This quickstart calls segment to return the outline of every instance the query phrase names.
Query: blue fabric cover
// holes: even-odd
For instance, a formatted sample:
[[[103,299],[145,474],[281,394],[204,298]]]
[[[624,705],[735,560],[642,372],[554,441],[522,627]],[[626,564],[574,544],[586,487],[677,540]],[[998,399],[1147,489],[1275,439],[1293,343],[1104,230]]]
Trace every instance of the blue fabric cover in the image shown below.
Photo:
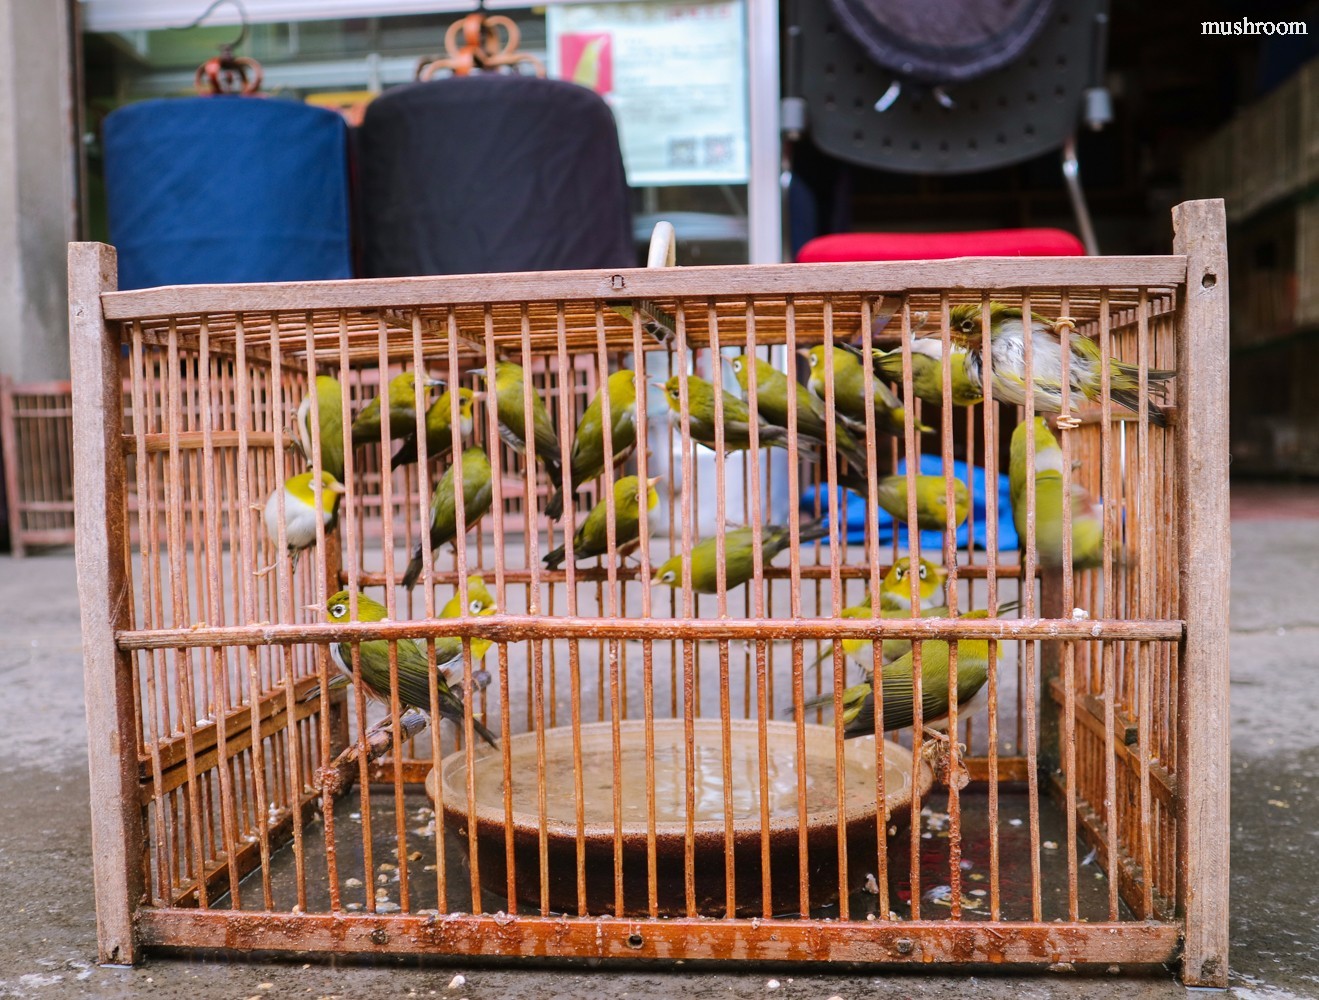
[[[1000,551],[1017,550],[1019,542],[1012,515],[1008,475],[1000,475],[998,487],[998,546]],[[840,487],[836,489],[840,508],[845,512],[849,543],[863,543],[866,514],[865,497]],[[974,467],[973,497],[976,548],[987,548],[985,471],[982,467]],[[878,540],[882,545],[892,543],[895,520],[881,508],[877,512]],[[920,535],[921,551],[927,553],[942,552],[942,532],[922,531]],[[928,475],[943,475],[943,464],[941,456],[922,455],[920,463],[920,473]],[[808,513],[814,510],[815,488],[809,487],[802,491],[801,510]],[[963,461],[953,461],[953,475],[966,483],[967,467]],[[968,525],[964,523],[958,528],[957,543],[959,548],[966,548]],[[898,524],[898,542],[905,546],[907,538],[906,525]],[[832,508],[826,491],[822,508],[827,521]],[[898,462],[897,474],[905,474],[906,460]]]
[[[332,279],[352,277],[346,123],[336,112],[290,101],[233,96],[149,100],[125,106],[108,116],[104,125],[105,176],[111,240],[118,250],[120,289],[172,284]]]

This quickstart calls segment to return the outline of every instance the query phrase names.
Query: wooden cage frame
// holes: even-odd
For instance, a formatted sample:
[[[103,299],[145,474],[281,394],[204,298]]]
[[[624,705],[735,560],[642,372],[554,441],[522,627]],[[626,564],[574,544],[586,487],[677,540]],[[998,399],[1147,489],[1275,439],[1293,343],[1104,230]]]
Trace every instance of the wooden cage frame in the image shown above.
[[[636,959],[662,958],[1021,965],[1148,964],[1179,961],[1186,985],[1226,986],[1229,823],[1228,630],[1227,265],[1223,203],[1201,200],[1176,207],[1173,255],[1155,257],[972,259],[930,262],[689,268],[116,290],[116,252],[102,244],[72,244],[69,257],[78,584],[83,626],[99,953],[104,962],[133,962],[158,945],[270,952],[407,953]],[[500,643],[551,638],[642,639],[658,636],[656,621],[501,614],[489,622],[271,623],[139,629],[132,616],[133,574],[125,458],[136,446],[179,448],[177,427],[155,444],[125,434],[121,351],[127,327],[176,349],[175,319],[254,313],[307,317],[306,345],[313,344],[313,311],[380,311],[485,306],[487,343],[464,341],[462,350],[494,358],[491,304],[583,302],[599,311],[608,302],[757,296],[931,295],[947,309],[948,291],[1000,291],[1024,295],[1111,288],[1167,288],[1175,313],[1176,405],[1168,415],[1175,430],[1176,616],[1084,621],[1068,615],[1061,579],[1044,573],[1040,616],[1010,621],[683,618],[663,621],[664,639],[969,638],[1042,640],[1038,761],[1073,752],[1071,733],[1084,713],[1059,664],[1091,640],[1171,643],[1179,665],[1167,710],[1176,716],[1174,779],[1152,775],[1142,718],[1131,722],[1091,712],[1087,720],[1108,744],[1127,726],[1141,756],[1142,783],[1161,781],[1176,822],[1167,911],[1146,904],[1143,918],[1094,922],[899,920],[638,919],[619,916],[239,911],[149,904],[145,787],[134,654],[146,650],[198,650],[378,639],[484,636]],[[212,732],[222,743],[290,724],[315,675]],[[346,740],[346,715],[331,704],[321,730],[336,747]],[[327,538],[324,573],[338,576],[340,555]],[[1059,788],[1076,814],[1074,783]],[[1110,873],[1120,875],[1115,852],[1110,852]],[[1097,820],[1089,834],[1104,848]],[[230,856],[230,876],[242,866]]]

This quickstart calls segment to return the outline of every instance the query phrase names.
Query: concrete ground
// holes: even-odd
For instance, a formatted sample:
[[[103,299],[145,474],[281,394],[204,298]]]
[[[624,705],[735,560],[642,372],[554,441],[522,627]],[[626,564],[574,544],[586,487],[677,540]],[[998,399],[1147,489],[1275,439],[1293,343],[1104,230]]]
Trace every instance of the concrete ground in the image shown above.
[[[0,685],[0,913],[0,997],[118,997],[413,996],[501,1000],[511,996],[625,998],[687,994],[694,997],[856,998],[870,996],[926,997],[950,993],[1018,998],[1123,996],[1137,1000],[1183,994],[1170,972],[1135,979],[1057,974],[965,977],[794,969],[735,973],[684,968],[630,972],[469,965],[256,963],[153,956],[138,969],[95,967],[95,923],[90,876],[90,842],[78,616],[72,556],[63,552],[17,560],[0,557]],[[1254,1000],[1319,997],[1319,751],[1319,684],[1309,683],[1319,664],[1319,491],[1304,491],[1276,504],[1267,491],[1254,489],[1234,495],[1232,684],[1233,740],[1232,996]],[[457,972],[466,982],[450,986]]]

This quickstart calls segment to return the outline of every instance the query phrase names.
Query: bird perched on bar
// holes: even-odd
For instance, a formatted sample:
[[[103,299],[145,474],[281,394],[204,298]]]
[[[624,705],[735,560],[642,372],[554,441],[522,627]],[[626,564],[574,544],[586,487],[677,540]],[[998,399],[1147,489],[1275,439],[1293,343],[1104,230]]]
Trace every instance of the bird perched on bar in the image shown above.
[[[724,544],[725,585],[728,592],[750,581],[754,574],[754,528],[748,527],[730,527],[725,533]],[[718,590],[717,570],[718,536],[714,535],[700,541],[690,550],[692,590],[704,594],[716,594]],[[792,543],[790,526],[766,525],[761,532],[762,566],[766,566]],[[658,567],[653,575],[653,582],[679,589],[683,586],[683,553],[671,557]],[[825,537],[828,533],[828,526],[821,520],[799,527],[799,545]]]
[[[913,392],[920,399],[941,407],[943,402],[943,344],[940,338],[922,337],[911,340],[911,360]],[[983,401],[983,392],[979,380],[972,380],[967,373],[968,350],[954,343],[950,344],[952,401],[954,405],[968,407]],[[901,347],[886,351],[876,348],[872,352],[873,369],[878,378],[902,384],[903,379],[903,364]],[[844,350],[856,351],[859,357],[859,349],[844,345]]]
[[[1043,418],[1037,416],[1034,420],[1035,454],[1035,509],[1034,532],[1037,559],[1042,566],[1056,568],[1063,565],[1063,484],[1062,477],[1063,457],[1060,445]],[[1094,502],[1079,484],[1072,482],[1070,492],[1072,527],[1072,567],[1077,571],[1102,566],[1104,551],[1102,507]],[[1014,429],[1010,446],[1009,479],[1013,518],[1022,546],[1026,544],[1028,528],[1026,486],[1028,476],[1027,455],[1027,439],[1031,425],[1024,421]]]
[[[480,447],[470,447],[461,454],[462,492],[465,523],[463,533],[470,529],[490,509],[492,502],[492,471],[487,454]],[[457,466],[451,465],[435,488],[430,505],[431,521],[428,540],[429,547],[433,550],[449,542],[456,542],[458,535],[454,479]],[[414,586],[422,571],[422,543],[418,543],[402,581],[406,588]]]
[[[641,486],[637,476],[626,476],[614,483],[615,551],[620,558],[638,546],[641,518]],[[608,504],[603,498],[592,509],[574,534],[573,543],[574,561],[605,555],[608,551]],[[566,546],[559,546],[545,555],[544,564],[549,570],[557,569],[566,559]],[[645,483],[646,513],[657,507],[659,497],[654,485],[661,477],[653,477]]]
[[[342,419],[342,396],[340,383],[333,377],[321,375],[315,379],[315,394],[322,468],[340,482],[344,482],[344,449]],[[300,449],[310,468],[313,460],[313,439],[311,423],[312,393],[308,393],[303,399],[296,414],[295,425]]]
[[[301,551],[315,546],[318,522],[323,523],[327,533],[332,532],[337,524],[338,505],[345,488],[327,470],[321,473],[321,506],[317,507],[313,472],[305,472],[287,479],[282,487],[285,540],[291,559],[290,573],[295,568]],[[280,490],[274,490],[269,496],[264,506],[263,518],[267,534],[273,544],[279,546]],[[256,571],[256,575],[263,576],[274,570],[278,564],[278,560],[268,566]]]
[[[834,400],[836,412],[855,434],[864,434],[866,411],[864,373],[860,356],[835,344],[833,351],[833,368]],[[874,379],[872,383],[874,388],[873,410],[876,431],[903,436],[907,415],[900,401],[882,380]],[[825,345],[815,345],[807,354],[811,368],[808,386],[811,393],[823,403],[826,396],[825,361]],[[919,432],[929,432],[932,428],[918,423],[915,429]]]
[[[991,301],[989,309],[994,398],[1022,405],[1026,402],[1025,329],[1022,309]],[[1063,361],[1059,329],[1071,320],[1052,321],[1032,312],[1031,327],[1034,408],[1041,412],[1060,412]],[[1088,337],[1073,333],[1068,340],[1069,356],[1067,367],[1070,391],[1069,408],[1075,413],[1084,400],[1101,401],[1102,392],[1102,356],[1100,346]],[[950,310],[951,337],[967,349],[966,375],[974,383],[983,385],[982,332],[981,306],[959,305]],[[1139,366],[1110,358],[1109,365],[1110,397],[1121,406],[1134,411],[1139,407]],[[1149,396],[1159,399],[1166,398],[1166,382],[1176,376],[1174,371],[1150,368],[1147,373]],[[1166,426],[1166,418],[1151,399],[1148,418],[1155,426]]]
[[[716,446],[715,429],[715,388],[709,381],[693,375],[687,377],[687,412],[690,437],[713,450]],[[751,415],[745,402],[722,388],[723,445],[725,452],[750,449],[751,445],[750,433]],[[774,445],[786,447],[788,440],[787,431],[768,422],[762,413],[757,422],[759,447]],[[682,414],[680,376],[675,375],[663,383],[653,383],[663,391],[672,412],[680,419]]]
[[[946,497],[946,481],[943,476],[919,475],[915,477],[917,525],[921,530],[944,531],[948,529]],[[902,474],[886,476],[879,480],[876,503],[897,521],[906,524],[908,515],[908,498],[907,477]],[[954,510],[953,529],[961,525],[967,517],[970,502],[966,484],[960,480],[953,479]]]
[[[947,719],[950,706],[948,642],[941,640],[921,641],[922,729]],[[905,654],[881,669],[881,689],[883,697],[882,733],[902,729],[914,725],[913,651]],[[962,639],[957,641],[957,698],[961,717],[987,681],[989,657],[987,639]],[[875,731],[874,704],[872,680],[848,687],[842,694],[844,731],[845,739],[873,735]],[[833,706],[833,692],[805,701],[804,708],[829,707]],[[986,619],[989,611],[981,609],[958,616],[963,619]],[[997,655],[1002,658],[1002,646],[1000,642]]]
[[[492,381],[496,404],[499,434],[503,441],[521,455],[526,451],[526,425],[524,383],[526,374],[521,366],[512,362],[500,361],[496,363],[493,381],[487,369],[475,369],[470,373],[485,378],[488,388]],[[536,457],[544,466],[555,491],[546,506],[545,513],[553,521],[561,517],[563,508],[562,464],[559,440],[543,401],[534,390],[531,394],[531,420]]]
[[[416,432],[416,372],[408,371],[393,377],[387,387],[390,438],[396,439]],[[354,419],[351,430],[353,447],[380,441],[382,419],[380,398],[378,394]],[[440,387],[445,383],[441,380],[424,377],[423,384],[425,389]],[[423,391],[422,399],[424,404],[427,393]]]
[[[781,428],[788,429],[788,399],[789,381],[786,375],[762,359],[756,358],[754,362],[757,394],[757,410],[761,418]],[[796,398],[796,425],[799,436],[823,445],[828,445],[824,404],[794,379]],[[836,421],[834,429],[834,447],[857,469],[866,470],[865,450],[842,421]],[[736,378],[744,393],[748,392],[750,368],[747,356],[741,355],[730,360]]]
[[[425,420],[428,460],[448,454],[452,448],[452,390],[446,390],[427,409]],[[465,387],[456,389],[458,400],[459,422],[459,440],[464,443],[470,438],[474,425],[474,405],[483,395]],[[418,443],[415,425],[411,425],[411,431],[403,436],[403,442],[391,459],[391,470],[416,462],[418,458]]]
[[[461,591],[456,587],[453,595],[440,611],[438,617],[445,618],[459,617],[465,613],[474,616],[480,615],[487,609],[494,609],[496,605],[495,599],[486,587],[483,575],[474,574],[467,577],[467,605],[464,613],[461,600]]]
[[[895,562],[880,584],[881,619],[911,617],[910,557],[903,556]],[[947,617],[948,606],[935,606],[948,573],[941,565],[920,558],[917,570],[921,617]],[[841,644],[845,655],[856,662],[868,674],[873,668],[872,642],[864,639],[844,639]],[[873,617],[871,596],[868,589],[862,603],[841,610],[840,617],[846,619],[868,619]],[[882,653],[884,661],[893,660],[910,650],[910,639],[883,640]],[[823,648],[817,663],[832,660],[834,644],[830,643]]]
[[[610,414],[610,443],[612,458],[615,465],[625,461],[636,448],[636,417],[637,401],[634,371],[625,368],[610,374],[605,387],[597,391],[577,427],[570,455],[571,483],[575,491],[603,474],[605,466],[605,433],[602,398],[607,391]]]
[[[430,711],[429,660],[425,642],[407,638],[397,640],[398,697],[401,707],[418,709],[424,712]],[[449,684],[450,671],[462,664],[462,639],[449,636],[435,639],[436,684],[440,714],[462,727],[464,723],[464,702]],[[390,698],[389,642],[385,640],[361,641],[359,658],[362,681],[372,696],[387,703]],[[357,596],[357,620],[363,622],[388,621],[387,608],[360,592]],[[345,589],[330,597],[325,606],[332,623],[350,622],[350,593]],[[331,657],[339,669],[351,679],[353,672],[351,643],[343,642],[330,645]],[[479,662],[491,644],[488,640],[473,638],[470,642],[473,664]],[[497,747],[495,735],[473,715],[473,730],[492,747]],[[480,615],[491,615],[495,609],[487,607]]]

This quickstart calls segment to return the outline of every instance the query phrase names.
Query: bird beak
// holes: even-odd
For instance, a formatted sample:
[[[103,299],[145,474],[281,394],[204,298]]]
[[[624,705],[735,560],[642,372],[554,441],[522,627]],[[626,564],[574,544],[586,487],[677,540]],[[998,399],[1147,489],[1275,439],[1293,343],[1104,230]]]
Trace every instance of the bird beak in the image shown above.
[[[447,385],[446,381],[442,379],[432,377],[427,379],[425,384],[429,387],[434,388],[442,388]]]
[[[346,494],[346,486],[343,484],[336,481],[333,484],[323,487],[326,491],[337,494]]]
[[[804,359],[809,359],[810,355],[810,350],[806,349],[802,349],[797,351],[798,356]]]
[[[475,369],[472,369],[467,373],[472,376],[482,377],[486,377],[488,371],[484,368],[479,368]]]
[[[478,390],[473,392],[471,399],[471,403],[475,404],[486,398],[486,393],[482,390]]]
[[[314,604],[305,605],[303,609],[310,611],[316,611],[321,609],[321,605],[313,603]]]
[[[666,391],[665,387],[665,383],[657,381],[650,381],[646,384],[661,391],[661,392]]]
[[[657,483],[661,481],[663,477],[658,476],[647,479],[647,484],[648,488],[654,487]]]

